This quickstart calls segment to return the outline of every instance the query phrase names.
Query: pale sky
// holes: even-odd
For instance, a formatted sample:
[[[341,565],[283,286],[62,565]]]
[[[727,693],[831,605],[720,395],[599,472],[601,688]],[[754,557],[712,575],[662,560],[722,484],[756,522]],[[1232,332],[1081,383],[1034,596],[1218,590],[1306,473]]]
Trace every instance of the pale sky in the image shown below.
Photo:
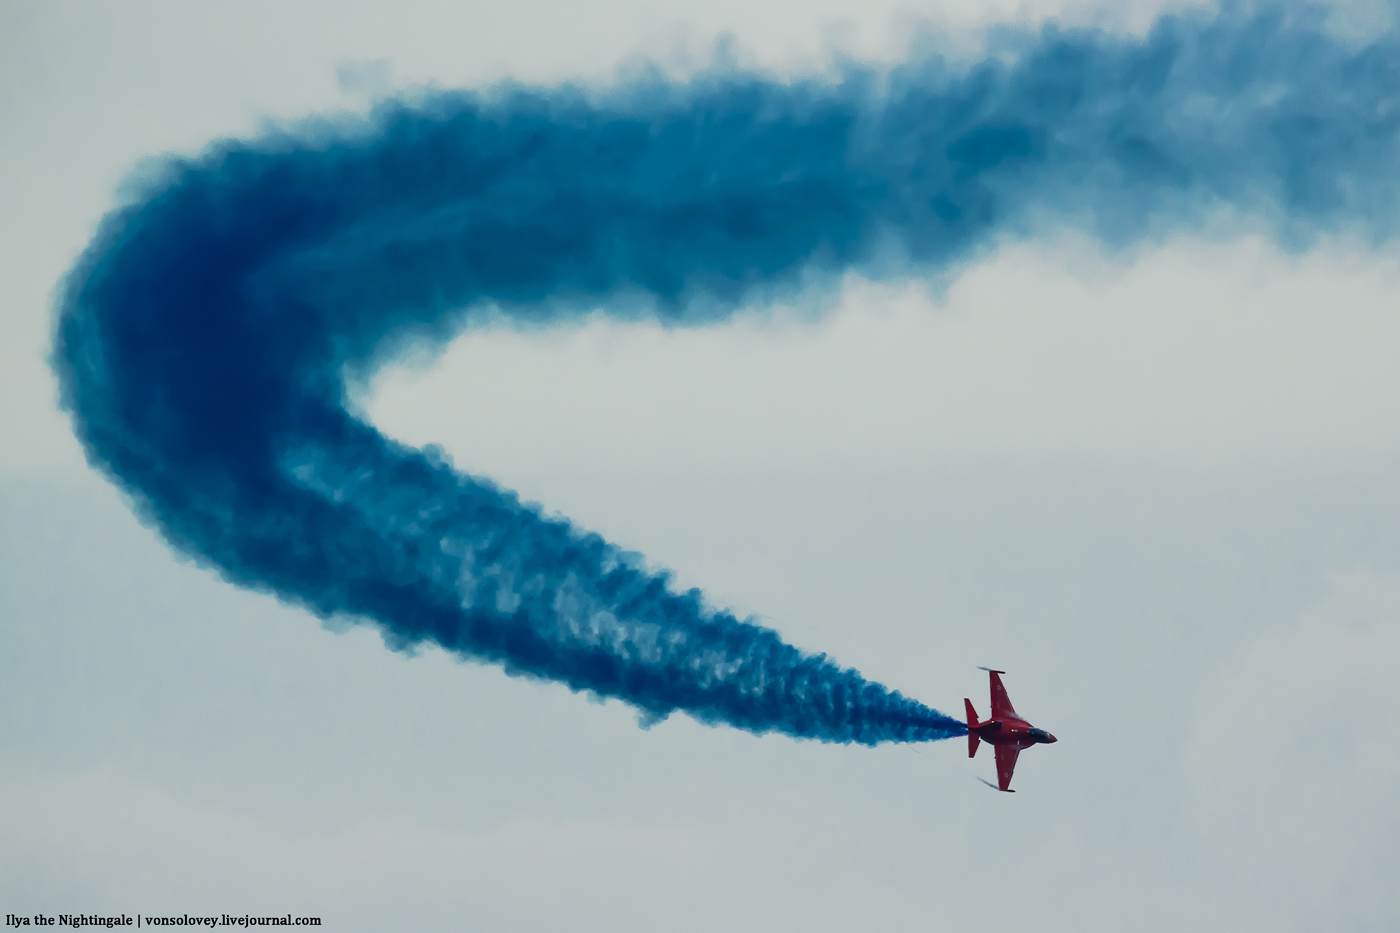
[[[380,372],[360,402],[385,432],[415,444],[441,443],[458,462],[674,571],[678,582],[955,716],[965,695],[986,708],[985,664],[1003,669],[1018,710],[1062,740],[1022,755],[1013,795],[995,795],[973,779],[995,775],[987,750],[969,762],[961,739],[919,747],[845,748],[703,727],[680,715],[644,732],[631,711],[430,651],[397,655],[368,627],[338,630],[178,559],[81,460],[45,362],[52,291],[139,160],[327,110],[361,110],[377,94],[498,81],[606,80],[646,57],[684,74],[727,32],[740,62],[789,74],[824,69],[836,51],[895,61],[926,19],[957,30],[1053,17],[1140,30],[1155,7],[1021,4],[943,7],[843,2],[566,5],[495,1],[472,4],[5,4],[0,18],[0,710],[0,909],[10,913],[287,913],[323,916],[326,929],[657,930],[1380,930],[1400,925],[1393,885],[1400,815],[1400,481],[1400,251],[1332,240],[1293,256],[1261,239],[1185,236],[1109,258],[1078,234],[1010,244],[938,288],[848,281],[838,306],[816,321],[806,307],[752,308],[724,327],[681,332],[598,321],[542,335],[491,329],[461,337],[438,359]],[[1378,19],[1359,4],[1338,17],[1360,36]]]

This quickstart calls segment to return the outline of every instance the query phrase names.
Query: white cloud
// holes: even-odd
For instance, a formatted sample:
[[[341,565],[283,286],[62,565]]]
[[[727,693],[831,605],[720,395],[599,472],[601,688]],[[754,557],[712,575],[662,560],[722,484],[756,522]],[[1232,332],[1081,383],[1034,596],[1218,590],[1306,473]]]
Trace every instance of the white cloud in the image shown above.
[[[1226,909],[1271,930],[1371,930],[1400,926],[1400,903],[1394,896],[1394,871],[1400,848],[1400,684],[1394,672],[1400,657],[1400,577],[1360,572],[1337,576],[1331,594],[1293,625],[1258,635],[1243,651],[1222,661],[1218,680],[1205,692],[1197,728],[1186,750],[1194,814],[1204,857]]]
[[[665,821],[633,824],[577,817],[508,819],[481,831],[446,830],[403,819],[348,819],[344,828],[322,833],[275,825],[262,815],[224,810],[185,799],[109,766],[84,774],[0,782],[0,836],[24,843],[0,849],[0,871],[7,880],[7,908],[25,914],[78,910],[108,914],[284,914],[320,916],[330,929],[448,929],[466,923],[490,929],[557,929],[582,922],[622,930],[713,928],[707,924],[763,917],[762,879],[772,879],[771,857],[760,843],[744,849],[706,827]],[[716,885],[725,891],[723,903],[696,910]]]
[[[1296,258],[1257,244],[1178,241],[1114,264],[1073,243],[1007,247],[932,301],[921,291],[851,282],[842,307],[821,326],[754,320],[690,334],[601,324],[545,335],[486,334],[461,339],[429,373],[386,373],[371,409],[392,433],[455,448],[462,468],[491,474],[672,567],[715,597],[941,707],[985,685],[973,663],[1013,667],[1017,702],[1065,741],[1025,757],[1014,798],[984,792],[960,748],[840,750],[701,728],[680,718],[640,734],[630,713],[429,653],[406,661],[365,631],[330,638],[309,619],[178,564],[92,479],[36,492],[0,486],[0,698],[0,891],[9,910],[282,908],[342,918],[336,928],[630,929],[1004,929],[1011,920],[1034,929],[1372,929],[1398,925],[1387,869],[1395,865],[1400,582],[1383,574],[1339,577],[1330,598],[1278,630],[1261,620],[1273,605],[1285,621],[1323,568],[1363,561],[1398,567],[1393,472],[1400,444],[1396,257],[1336,245]],[[905,39],[899,3],[555,4],[406,4],[388,15],[367,5],[34,4],[36,31],[0,24],[4,106],[0,202],[0,437],[0,472],[49,472],[78,460],[43,361],[49,295],[134,159],[344,103],[337,66],[387,60],[389,72],[362,69],[360,91],[380,86],[608,74],[631,52],[706,49],[716,32],[732,29],[752,62],[807,68],[832,44],[891,56]],[[946,4],[953,22],[1046,16],[1053,4]],[[1220,664],[1178,776],[1188,684]],[[1103,13],[1135,27],[1151,3]],[[675,479],[681,469],[731,477],[710,484]]]
[[[1390,351],[1400,340],[1392,296],[1400,289],[1400,264],[1393,255],[1324,251],[1293,258],[1252,239],[1228,244],[1183,240],[1119,265],[1081,243],[1012,246],[969,270],[937,301],[921,287],[883,287],[853,279],[831,319],[813,324],[778,308],[777,323],[758,315],[703,330],[678,332],[598,321],[548,334],[488,330],[460,337],[432,370],[397,369],[381,374],[366,408],[383,429],[415,444],[442,443],[470,468],[507,481],[549,457],[564,457],[575,468],[649,470],[848,468],[871,463],[901,469],[1012,458],[1150,464],[1197,470],[1383,462],[1399,453],[1400,373]]]

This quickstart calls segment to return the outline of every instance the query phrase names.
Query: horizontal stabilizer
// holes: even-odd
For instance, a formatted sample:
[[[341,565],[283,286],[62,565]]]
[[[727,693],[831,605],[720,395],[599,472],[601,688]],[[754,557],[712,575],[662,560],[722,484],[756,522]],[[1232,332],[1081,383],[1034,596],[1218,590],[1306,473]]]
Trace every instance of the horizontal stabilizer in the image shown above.
[[[967,721],[969,758],[974,758],[979,746],[980,739],[977,733],[978,725],[978,718],[970,699],[965,698],[965,706]]]

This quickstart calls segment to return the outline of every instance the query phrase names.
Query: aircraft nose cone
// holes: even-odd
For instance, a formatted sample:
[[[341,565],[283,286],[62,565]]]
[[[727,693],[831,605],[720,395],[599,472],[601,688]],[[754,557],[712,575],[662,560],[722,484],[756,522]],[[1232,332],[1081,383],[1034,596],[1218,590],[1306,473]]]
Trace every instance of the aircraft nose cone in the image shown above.
[[[1059,740],[1052,734],[1047,734],[1048,737],[1047,740],[1048,743],[1054,743]]]

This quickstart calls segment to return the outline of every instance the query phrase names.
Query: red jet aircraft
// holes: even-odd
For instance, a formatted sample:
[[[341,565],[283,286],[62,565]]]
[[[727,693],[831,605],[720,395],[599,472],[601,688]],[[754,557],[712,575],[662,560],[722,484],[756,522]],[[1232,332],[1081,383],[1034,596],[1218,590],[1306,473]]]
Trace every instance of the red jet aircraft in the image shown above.
[[[1009,787],[1019,753],[1035,744],[1052,743],[1058,741],[1055,736],[1041,729],[1033,727],[1016,713],[999,676],[1006,672],[988,669],[990,675],[991,717],[989,721],[980,723],[970,699],[965,698],[970,758],[975,756],[981,740],[994,746],[998,775],[998,791],[1013,792]]]

